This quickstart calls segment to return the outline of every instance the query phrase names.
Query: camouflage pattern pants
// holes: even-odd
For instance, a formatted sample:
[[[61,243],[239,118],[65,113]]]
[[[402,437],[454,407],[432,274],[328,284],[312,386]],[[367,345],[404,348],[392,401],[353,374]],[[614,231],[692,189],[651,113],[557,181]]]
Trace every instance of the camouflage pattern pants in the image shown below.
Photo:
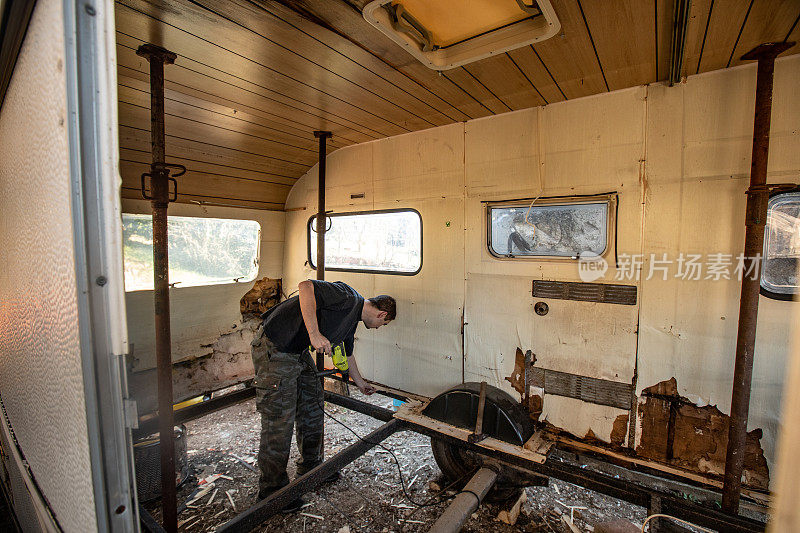
[[[323,396],[320,380],[316,377],[313,363],[309,354],[291,354],[278,351],[268,338],[263,336],[260,326],[251,344],[251,352],[255,370],[256,406],[261,415],[261,430],[258,462],[260,471],[259,492],[262,496],[280,488],[288,483],[287,466],[290,450],[293,426],[296,426],[296,438],[301,457],[298,463],[298,474],[303,474],[322,462],[323,414],[322,406]]]

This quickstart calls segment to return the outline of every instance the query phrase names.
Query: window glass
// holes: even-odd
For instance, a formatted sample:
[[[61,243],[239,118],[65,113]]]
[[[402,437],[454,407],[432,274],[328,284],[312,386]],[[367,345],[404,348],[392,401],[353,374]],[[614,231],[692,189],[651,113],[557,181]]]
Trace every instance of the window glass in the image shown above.
[[[169,283],[179,287],[250,281],[257,276],[260,226],[257,221],[170,216],[168,222]],[[123,231],[125,291],[153,290],[152,216],[148,215],[123,214]]]
[[[325,268],[333,270],[351,270],[403,274],[416,274],[422,267],[422,244],[421,221],[420,214],[412,210],[403,210],[354,214],[332,214],[327,217],[328,230],[325,236]],[[316,217],[312,217],[308,224],[310,264],[315,268],[317,240]]]
[[[588,251],[600,256],[606,249],[608,220],[608,202],[549,205],[493,206],[489,207],[489,245],[491,253],[497,256],[508,257],[540,256],[575,257]]]
[[[798,287],[798,259],[800,259],[800,191],[772,196],[769,201],[768,208],[767,223],[765,231],[764,254],[761,282],[762,287],[772,293],[785,296],[796,294]]]

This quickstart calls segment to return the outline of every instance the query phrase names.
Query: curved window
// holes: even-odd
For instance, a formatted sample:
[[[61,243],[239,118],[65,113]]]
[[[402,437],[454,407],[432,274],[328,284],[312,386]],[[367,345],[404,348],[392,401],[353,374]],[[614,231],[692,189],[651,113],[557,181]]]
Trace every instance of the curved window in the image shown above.
[[[192,217],[168,216],[168,227],[169,284],[180,287],[251,281],[258,275],[258,256],[260,240],[260,225],[257,221]],[[152,215],[123,214],[123,239],[125,291],[153,290]]]
[[[330,214],[326,216],[328,230],[325,235],[325,270],[334,270],[411,275],[418,273],[422,265],[422,223],[420,215],[416,210],[404,209],[353,213]],[[309,263],[315,268],[317,244],[316,217],[312,216],[308,222]]]
[[[798,261],[800,257],[800,191],[773,195],[769,201],[764,243],[763,261],[761,277],[762,294],[777,299],[792,299],[798,292]]]

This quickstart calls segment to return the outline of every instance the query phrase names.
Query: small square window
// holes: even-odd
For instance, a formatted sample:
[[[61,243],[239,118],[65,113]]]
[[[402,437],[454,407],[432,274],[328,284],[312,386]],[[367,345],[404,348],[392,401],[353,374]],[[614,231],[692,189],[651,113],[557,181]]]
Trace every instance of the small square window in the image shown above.
[[[494,256],[511,258],[520,257],[577,257],[588,252],[598,256],[603,254],[607,248],[609,201],[595,202],[533,205],[489,206],[488,222],[489,226],[489,250]]]
[[[761,281],[762,293],[766,296],[778,299],[790,299],[798,293],[798,259],[800,259],[800,192],[785,193],[773,195],[769,201],[765,235]]]

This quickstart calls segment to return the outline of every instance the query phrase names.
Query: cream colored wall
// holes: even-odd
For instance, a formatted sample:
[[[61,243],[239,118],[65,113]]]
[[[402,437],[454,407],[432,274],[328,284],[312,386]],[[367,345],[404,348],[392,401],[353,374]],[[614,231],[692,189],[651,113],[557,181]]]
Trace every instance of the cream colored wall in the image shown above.
[[[673,89],[658,85],[635,88],[403,135],[337,150],[328,157],[328,208],[338,212],[406,206],[419,210],[423,218],[423,268],[415,277],[329,272],[327,279],[347,281],[366,296],[386,292],[398,298],[398,321],[375,332],[359,328],[356,352],[363,374],[380,382],[424,394],[436,394],[461,381],[461,313],[464,308],[465,334],[464,378],[469,382],[483,379],[516,395],[504,378],[512,373],[515,348],[534,349],[541,367],[629,383],[638,371],[637,390],[675,376],[682,394],[703,403],[716,403],[724,413],[729,406],[739,292],[738,281],[618,281],[613,265],[600,281],[633,284],[639,288],[637,307],[549,300],[552,312],[543,318],[533,314],[532,279],[580,280],[574,261],[503,260],[492,257],[486,249],[485,200],[619,192],[618,253],[627,254],[740,253],[743,247],[744,194],[749,168],[756,67],[748,66],[693,77]],[[795,304],[762,298],[751,408],[751,427],[763,427],[766,456],[772,460],[780,405],[781,378],[788,348],[789,310]],[[770,181],[796,181],[800,164],[797,124],[800,119],[800,105],[793,93],[800,79],[800,59],[793,57],[777,61],[772,145],[769,174]],[[307,265],[306,222],[316,207],[316,167],[291,190],[287,203],[284,273],[286,290],[315,273]],[[628,411],[547,395],[542,417],[582,437],[590,428],[597,437],[608,441],[613,420]],[[365,193],[364,199],[349,200],[354,193]]]
[[[42,519],[41,523],[22,524],[26,531],[53,530],[68,532],[96,531],[98,527],[92,471],[102,466],[91,462],[85,389],[95,384],[85,384],[79,330],[79,276],[76,271],[76,247],[73,230],[72,196],[81,192],[72,188],[70,172],[69,113],[67,98],[66,53],[64,9],[70,2],[42,1],[36,3],[0,114],[0,308],[0,391],[4,416],[22,453],[37,491],[42,494],[27,495],[24,488],[15,494],[15,503],[29,518],[36,511],[31,503],[43,496],[54,519]],[[16,491],[21,486],[16,483],[6,488]]]
[[[170,290],[172,353],[173,362],[212,353],[211,344],[224,334],[233,330],[241,324],[240,299],[253,286],[252,282],[242,282],[190,287],[175,287]],[[284,224],[284,212],[186,204],[170,204],[169,216],[183,216],[256,220],[261,226],[260,261],[258,279],[265,277],[278,278],[282,277]],[[126,292],[127,321],[129,336],[130,357],[133,372],[155,368],[153,302],[153,291]],[[150,201],[122,199],[123,213],[150,214]],[[241,351],[248,350],[246,345]]]

